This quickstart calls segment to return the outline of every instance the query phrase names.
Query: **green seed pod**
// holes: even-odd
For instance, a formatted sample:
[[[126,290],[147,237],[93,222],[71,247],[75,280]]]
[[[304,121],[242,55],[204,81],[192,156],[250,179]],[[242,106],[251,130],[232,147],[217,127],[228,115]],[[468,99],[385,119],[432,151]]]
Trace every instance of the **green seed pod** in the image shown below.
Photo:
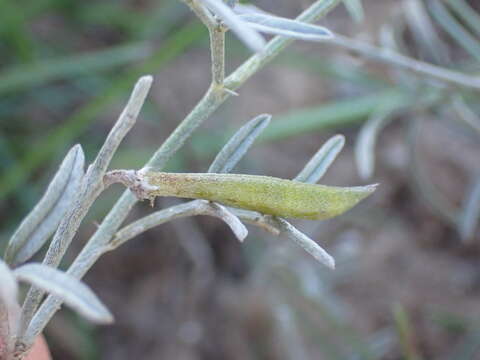
[[[168,173],[147,171],[143,173],[145,179],[154,190],[149,191],[149,195],[156,196],[171,196],[185,198],[204,199],[214,201],[229,206],[257,211],[261,213],[290,218],[315,219],[327,219],[341,214],[348,210],[372,193],[377,185],[371,185],[360,187],[337,187],[311,184],[265,176],[228,174],[202,173]]]

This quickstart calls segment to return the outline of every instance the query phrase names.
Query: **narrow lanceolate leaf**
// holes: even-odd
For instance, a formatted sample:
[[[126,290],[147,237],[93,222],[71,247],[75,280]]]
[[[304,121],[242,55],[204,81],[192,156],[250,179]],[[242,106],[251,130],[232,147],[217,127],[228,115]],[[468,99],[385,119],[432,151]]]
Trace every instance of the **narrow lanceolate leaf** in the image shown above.
[[[239,129],[217,155],[215,159],[207,171],[210,173],[229,173],[237,164],[249,149],[255,140],[268,125],[272,115],[264,114],[258,116],[250,121]]]
[[[17,300],[17,294],[18,290],[17,283],[11,271],[6,264],[0,258],[0,359],[7,359],[7,355],[11,352],[13,345],[13,340],[17,330],[20,310]]]
[[[329,30],[323,27],[289,19],[266,14],[256,13],[252,14],[246,14],[238,15],[241,19],[249,24],[252,28],[265,33],[284,36],[299,39],[310,41],[318,41],[333,37],[333,35]]]
[[[355,147],[355,157],[360,177],[365,180],[369,179],[373,175],[375,163],[375,146],[379,133],[391,118],[391,113],[387,111],[380,111],[376,113],[364,124],[359,133]]]
[[[281,230],[292,240],[302,247],[306,251],[310,254],[318,261],[326,266],[331,269],[335,269],[335,261],[333,257],[329,254],[319,245],[314,241],[283,219],[275,219],[278,223]]]
[[[362,2],[362,0],[343,0],[343,2],[348,11],[350,15],[355,21],[359,23],[363,21],[364,19],[364,10]]]
[[[217,217],[221,219],[229,226],[240,242],[244,241],[248,234],[248,230],[246,228],[242,223],[238,217],[231,212],[225,207],[219,204],[213,203],[208,203],[210,208],[206,213]]]
[[[320,180],[326,172],[343,148],[345,143],[345,137],[342,135],[335,135],[327,141],[309,161],[295,179],[297,181],[314,184]]]
[[[471,187],[470,191],[466,195],[462,211],[460,215],[459,220],[458,229],[461,236],[462,240],[469,241],[473,239],[479,220],[480,216],[480,177],[478,177],[475,182]]]
[[[80,145],[75,145],[67,154],[60,167],[47,189],[44,195],[31,212],[22,222],[10,239],[6,252],[6,262],[13,264],[17,264],[26,261],[38,251],[55,231],[59,223],[67,210],[71,206],[71,202],[78,189],[84,173],[84,154]]]
[[[43,290],[61,299],[80,314],[92,322],[105,324],[113,322],[113,317],[109,311],[96,296],[88,286],[71,276],[51,267],[40,264],[26,264],[14,270],[14,275],[20,280],[30,283]]]
[[[325,219],[340,215],[351,208],[374,191],[377,185],[372,185],[361,187],[336,187],[311,184],[265,176],[228,174],[174,173],[167,173],[146,171],[139,174],[148,190],[147,197],[164,196],[204,199],[217,202],[234,207],[257,211],[261,213],[290,218],[317,219]]]
[[[249,26],[234,13],[232,9],[221,0],[200,0],[206,6],[222,20],[244,43],[254,51],[257,52],[261,51],[264,47],[266,43],[262,36],[256,31]]]

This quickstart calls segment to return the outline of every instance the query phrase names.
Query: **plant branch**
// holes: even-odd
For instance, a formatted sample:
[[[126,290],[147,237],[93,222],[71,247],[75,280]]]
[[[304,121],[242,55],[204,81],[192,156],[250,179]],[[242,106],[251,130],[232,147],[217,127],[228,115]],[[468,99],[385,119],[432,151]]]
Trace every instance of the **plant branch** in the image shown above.
[[[396,66],[433,78],[449,83],[462,86],[476,89],[480,89],[480,77],[455,71],[411,58],[400,54],[390,49],[379,47],[360,41],[337,34],[332,37],[321,41],[329,44],[330,43],[355,52],[368,58]]]
[[[161,170],[167,162],[182,146],[200,124],[207,118],[229,97],[230,93],[210,87],[208,91],[192,111],[180,124],[161,146],[148,162],[146,166]],[[102,250],[114,235],[138,200],[128,189],[123,194],[106,217],[100,226],[70,267],[68,273],[75,277],[80,278],[88,271],[102,254]],[[279,54],[293,40],[285,37],[275,37],[267,45],[261,53],[254,55],[250,58],[225,80],[225,87],[231,90],[237,89],[255,73]],[[33,318],[25,336],[31,341],[40,333],[56,311],[60,308],[61,300],[50,295],[41,306]],[[341,0],[317,0],[297,18],[302,21],[312,22],[322,17],[339,4]]]
[[[210,29],[216,26],[217,22],[215,18],[205,6],[197,1],[198,0],[183,0],[187,5],[195,14],[208,29]]]
[[[66,214],[59,226],[53,238],[43,262],[44,265],[55,267],[59,264],[88,211],[96,199],[104,189],[103,177],[115,152],[123,139],[134,125],[153,81],[152,76],[144,76],[138,80],[126,106],[112,129],[93,163],[89,167],[87,172],[83,178],[79,190],[74,199],[72,208]],[[26,330],[45,292],[33,286],[28,293],[23,306],[19,343],[21,348],[24,342],[28,348],[36,336],[30,338],[27,333],[22,340],[22,336]]]
[[[111,251],[122,245],[129,240],[148,230],[172,220],[184,217],[202,215],[207,215],[219,218],[228,224],[239,240],[243,241],[247,232],[233,213],[217,204],[202,200],[194,200],[183,204],[177,205],[155,212],[136,221],[123,228],[117,232],[110,243],[105,247],[105,251]]]
[[[220,218],[228,224],[241,240],[234,222],[232,226],[232,221],[225,217],[224,210],[220,211],[218,209],[221,205],[203,200],[194,200],[189,202],[174,206],[155,212],[136,221],[123,228],[117,232],[110,243],[106,245],[103,252],[114,250],[129,240],[136,237],[146,231],[177,218],[200,215],[208,215]],[[334,259],[323,249],[315,242],[284,219],[276,217],[265,215],[252,211],[234,208],[228,208],[227,217],[233,216],[235,219],[239,218],[246,222],[264,229],[277,236],[284,234],[303,248],[317,260],[331,269],[335,267]]]
[[[209,32],[212,68],[212,81],[214,85],[223,86],[223,84],[225,73],[225,33],[227,29],[221,21],[211,14],[209,10],[202,4],[195,0],[184,0],[185,2],[207,28]]]

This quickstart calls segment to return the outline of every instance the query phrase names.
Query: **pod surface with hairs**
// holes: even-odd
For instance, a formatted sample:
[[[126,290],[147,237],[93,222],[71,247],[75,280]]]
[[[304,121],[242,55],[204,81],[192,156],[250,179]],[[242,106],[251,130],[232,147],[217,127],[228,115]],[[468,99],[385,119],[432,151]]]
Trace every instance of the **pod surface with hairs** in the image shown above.
[[[266,214],[289,218],[314,219],[325,219],[337,216],[348,210],[372,193],[377,185],[372,185],[353,187],[340,187],[312,184],[266,176],[235,174],[193,173],[170,173],[147,171],[143,175],[148,184],[156,188],[149,193],[153,196],[171,196],[183,198],[204,199],[217,202],[229,206],[251,210]]]

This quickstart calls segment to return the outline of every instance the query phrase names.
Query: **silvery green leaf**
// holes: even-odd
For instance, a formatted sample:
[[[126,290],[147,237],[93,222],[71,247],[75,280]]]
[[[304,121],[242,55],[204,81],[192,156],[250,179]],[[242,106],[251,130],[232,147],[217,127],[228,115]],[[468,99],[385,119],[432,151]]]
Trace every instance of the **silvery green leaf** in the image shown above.
[[[343,135],[335,135],[326,142],[322,146],[306,165],[294,180],[309,183],[316,183],[321,179],[343,148],[345,143],[345,139]]]
[[[255,140],[268,125],[272,116],[267,114],[262,114],[249,121],[236,132],[218,154],[209,168],[207,172],[214,173],[228,173],[233,169],[249,149]]]
[[[16,280],[12,272],[7,265],[7,264],[0,259],[0,359],[6,359],[8,354],[11,352],[13,345],[13,340],[17,330],[20,310],[17,300],[18,287]]]
[[[83,316],[92,322],[105,324],[113,322],[113,317],[109,310],[105,307],[88,286],[69,275],[63,272],[48,266],[40,264],[31,263],[21,266],[13,271],[17,279],[23,281],[30,283],[55,296],[61,298],[64,302]]]
[[[301,232],[288,222],[281,218],[276,218],[276,222],[277,222],[280,228],[288,237],[299,245],[307,252],[311,255],[318,261],[326,266],[331,269],[335,269],[335,261],[333,257],[325,250],[319,245],[305,234]]]
[[[355,146],[355,157],[360,177],[365,180],[369,179],[373,175],[375,163],[375,147],[377,139],[379,133],[391,118],[391,113],[387,111],[378,111],[372,115],[362,127],[357,138]]]
[[[327,29],[323,27],[285,18],[274,16],[268,14],[254,13],[238,15],[241,19],[257,30],[266,33],[310,41],[318,41],[333,37],[333,34]]]
[[[467,193],[465,197],[463,208],[459,217],[458,230],[461,236],[462,240],[467,241],[471,240],[474,236],[477,225],[479,220],[480,214],[480,177],[477,177],[476,181],[472,184],[471,188]]]
[[[235,14],[231,8],[220,0],[201,0],[201,2],[222,20],[244,43],[254,51],[257,52],[261,51],[264,47],[266,43],[263,37],[256,31],[249,26]]]
[[[361,23],[364,19],[364,10],[363,5],[361,0],[343,0],[343,2],[346,8],[350,15],[356,22]]]
[[[12,236],[7,247],[5,256],[7,263],[16,264],[26,261],[38,251],[55,231],[65,213],[71,205],[71,202],[78,189],[84,173],[84,154],[80,145],[75,145],[67,154],[55,176],[50,183],[44,195],[34,208],[21,223],[19,227]]]
[[[242,223],[238,217],[225,207],[220,204],[211,202],[213,203],[208,203],[208,210],[207,208],[206,213],[217,217],[224,221],[230,228],[240,242],[244,241],[248,234],[248,230],[246,228]]]

